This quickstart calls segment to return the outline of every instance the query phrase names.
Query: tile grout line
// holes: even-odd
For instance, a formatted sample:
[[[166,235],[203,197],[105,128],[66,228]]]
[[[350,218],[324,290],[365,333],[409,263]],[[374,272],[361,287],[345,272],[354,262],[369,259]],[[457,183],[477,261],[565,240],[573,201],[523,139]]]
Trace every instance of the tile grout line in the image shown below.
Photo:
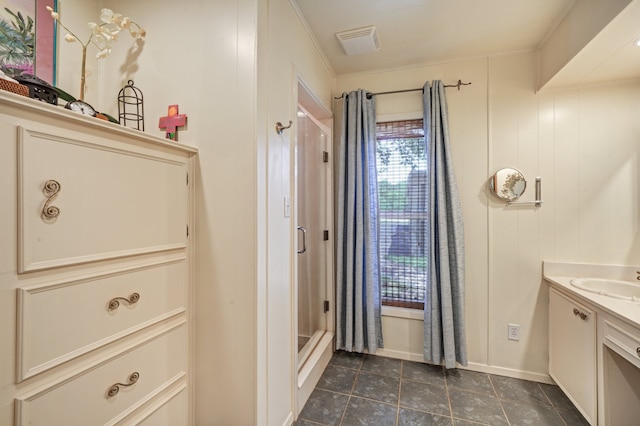
[[[493,382],[492,376],[493,375],[489,374],[489,379],[494,393],[502,411],[505,419],[507,421],[507,425],[511,425],[511,422],[506,414],[506,412],[502,403],[502,400],[499,395],[497,391]]]
[[[364,362],[364,357],[367,355],[363,355],[360,360],[359,366],[356,370],[356,374],[353,385],[352,385],[345,408],[340,419],[339,426],[343,424],[353,393],[360,374],[362,369],[362,366]]]
[[[399,426],[400,401],[400,398],[402,390],[402,380],[404,365],[405,360],[401,360],[400,362],[400,366],[398,390],[397,406],[396,417],[396,421],[394,425]]]
[[[449,411],[451,423],[453,426],[455,423],[453,417],[453,412],[452,407],[451,398],[449,390],[449,386],[447,378],[447,374],[445,368],[442,369],[442,370],[444,378],[445,390],[448,402],[449,407]]]
[[[568,425],[564,418],[560,413],[557,408],[553,403],[550,398],[539,383],[537,383],[538,388],[540,389],[542,393],[549,403],[552,408],[556,414],[561,420],[564,425],[566,426]]]

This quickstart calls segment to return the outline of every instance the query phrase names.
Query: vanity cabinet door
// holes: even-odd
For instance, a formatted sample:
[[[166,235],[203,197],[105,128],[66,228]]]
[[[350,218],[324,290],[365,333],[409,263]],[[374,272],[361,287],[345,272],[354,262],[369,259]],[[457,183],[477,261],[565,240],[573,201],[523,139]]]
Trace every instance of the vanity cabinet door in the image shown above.
[[[595,424],[596,420],[596,316],[592,310],[586,308],[553,289],[550,289],[549,330],[549,374],[591,424]]]

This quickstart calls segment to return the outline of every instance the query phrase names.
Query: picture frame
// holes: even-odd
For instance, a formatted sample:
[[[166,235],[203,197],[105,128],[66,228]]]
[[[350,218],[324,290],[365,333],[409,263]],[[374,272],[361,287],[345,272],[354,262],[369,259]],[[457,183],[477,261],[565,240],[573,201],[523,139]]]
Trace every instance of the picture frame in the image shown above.
[[[55,86],[56,82],[56,22],[50,15],[47,6],[57,11],[57,0],[0,0],[0,68],[10,77],[23,73],[32,74]]]

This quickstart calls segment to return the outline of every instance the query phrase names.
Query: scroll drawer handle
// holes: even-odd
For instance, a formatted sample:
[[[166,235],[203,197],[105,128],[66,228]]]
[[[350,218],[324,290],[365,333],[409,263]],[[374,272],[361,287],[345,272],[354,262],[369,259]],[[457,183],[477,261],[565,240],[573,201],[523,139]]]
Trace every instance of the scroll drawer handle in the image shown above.
[[[585,320],[587,319],[587,315],[585,313],[581,312],[576,308],[573,308],[573,312],[575,316],[579,316],[581,318],[579,319]]]
[[[58,207],[50,205],[57,196],[61,189],[61,185],[55,180],[49,180],[45,182],[43,189],[43,194],[48,197],[43,207],[42,215],[45,220],[50,220],[55,219],[59,215],[60,211]]]
[[[115,396],[119,393],[120,389],[121,386],[126,387],[127,387],[131,386],[137,382],[140,376],[141,375],[137,372],[133,372],[129,377],[128,379],[128,383],[117,383],[111,386],[108,391],[107,395],[107,399]]]
[[[140,299],[140,297],[139,293],[135,292],[128,297],[130,298],[116,297],[114,298],[109,301],[108,307],[110,311],[113,310],[117,309],[120,305],[120,301],[122,301],[130,305],[136,304]]]
[[[637,347],[636,351],[638,356],[640,357],[640,347]]]

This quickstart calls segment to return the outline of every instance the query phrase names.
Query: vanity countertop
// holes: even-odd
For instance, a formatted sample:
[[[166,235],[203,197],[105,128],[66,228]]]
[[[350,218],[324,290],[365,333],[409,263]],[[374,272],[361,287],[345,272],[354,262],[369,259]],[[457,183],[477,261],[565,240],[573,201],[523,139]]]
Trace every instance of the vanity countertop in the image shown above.
[[[572,285],[570,281],[577,278],[601,278],[626,281],[636,283],[640,286],[640,282],[637,278],[640,267],[629,266],[603,265],[575,263],[543,262],[543,277],[551,286],[571,295],[577,299],[593,306],[635,327],[640,328],[640,303],[618,299],[580,289]]]

